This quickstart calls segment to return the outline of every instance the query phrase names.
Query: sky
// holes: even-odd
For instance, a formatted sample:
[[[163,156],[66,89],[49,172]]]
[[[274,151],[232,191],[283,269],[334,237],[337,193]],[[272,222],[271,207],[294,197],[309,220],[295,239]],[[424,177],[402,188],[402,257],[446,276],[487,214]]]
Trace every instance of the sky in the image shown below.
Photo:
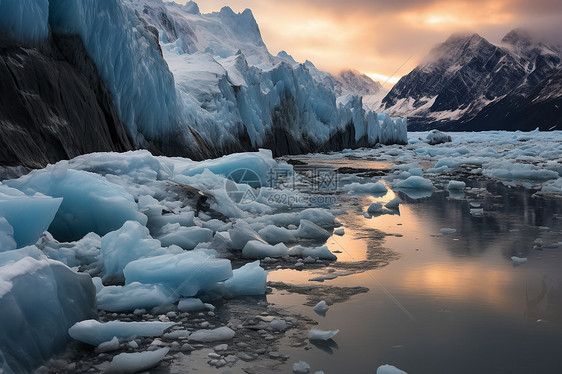
[[[499,43],[502,37],[514,28],[522,27],[558,40],[562,44],[562,0],[474,0],[456,1],[428,0],[222,0],[196,0],[202,13],[217,11],[226,4],[238,13],[250,7],[259,25],[263,39],[273,55],[284,49],[298,61],[310,60],[320,69],[336,74],[345,69],[355,69],[390,87],[402,76],[411,71],[427,54],[434,45],[444,41],[453,32],[476,32],[493,43]]]

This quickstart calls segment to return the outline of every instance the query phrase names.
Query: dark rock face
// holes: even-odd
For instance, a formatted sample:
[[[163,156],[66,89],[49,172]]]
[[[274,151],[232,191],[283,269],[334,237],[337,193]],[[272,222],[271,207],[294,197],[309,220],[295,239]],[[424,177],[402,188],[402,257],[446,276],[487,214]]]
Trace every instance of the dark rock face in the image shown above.
[[[434,128],[469,131],[476,130],[506,129],[510,130],[525,129],[530,125],[523,126],[523,122],[547,123],[556,112],[529,111],[525,112],[528,118],[508,121],[503,117],[513,119],[515,113],[523,114],[520,107],[534,104],[526,102],[535,91],[545,95],[551,94],[540,89],[550,87],[547,78],[561,64],[562,52],[558,48],[536,41],[525,31],[516,29],[506,35],[499,46],[494,45],[477,34],[467,35],[454,35],[430,51],[430,58],[399,81],[383,100],[384,107],[392,115],[409,116],[409,130],[427,130]],[[403,105],[409,101],[412,105]]]
[[[89,59],[79,38],[55,38],[41,49],[34,49],[4,44],[0,47],[0,128],[0,165],[22,165],[30,167],[41,167],[59,160],[71,158],[86,153],[100,151],[122,151],[133,149],[124,128],[115,110],[110,96],[98,77],[95,66]]]
[[[487,106],[472,119],[464,123],[457,124],[456,130],[478,131],[487,130],[491,126],[498,130],[509,130],[516,129],[526,131],[530,131],[538,128],[542,131],[562,129],[562,68],[558,68],[552,72],[539,84],[525,90],[516,90],[498,101]],[[453,129],[455,124],[448,125]]]

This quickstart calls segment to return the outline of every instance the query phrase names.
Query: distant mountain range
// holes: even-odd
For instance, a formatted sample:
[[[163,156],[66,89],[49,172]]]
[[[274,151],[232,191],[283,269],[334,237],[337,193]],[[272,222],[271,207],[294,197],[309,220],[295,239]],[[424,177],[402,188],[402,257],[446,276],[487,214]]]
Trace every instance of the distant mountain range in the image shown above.
[[[401,78],[383,99],[379,110],[394,116],[408,116],[408,130],[422,130],[434,128],[463,131],[500,130],[562,129],[562,48],[535,40],[527,31],[516,29],[507,34],[497,46],[477,34],[456,34],[432,49],[425,61],[408,74]]]

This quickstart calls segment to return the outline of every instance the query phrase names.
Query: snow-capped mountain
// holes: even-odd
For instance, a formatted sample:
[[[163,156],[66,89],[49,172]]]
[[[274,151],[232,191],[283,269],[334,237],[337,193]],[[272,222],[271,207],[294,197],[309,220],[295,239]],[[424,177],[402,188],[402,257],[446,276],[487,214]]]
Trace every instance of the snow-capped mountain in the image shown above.
[[[433,48],[426,60],[398,82],[382,101],[381,109],[387,111],[393,115],[404,115],[410,118],[410,128],[424,128],[445,126],[449,129],[454,129],[460,124],[470,121],[485,107],[498,101],[517,90],[531,90],[541,83],[554,68],[560,65],[562,54],[560,49],[536,41],[527,33],[522,30],[513,30],[503,38],[501,45],[494,45],[477,34],[454,34],[443,43]],[[495,128],[493,124],[488,124],[483,127],[491,130]]]
[[[333,78],[315,67],[311,62],[298,63],[287,54],[271,55],[262,39],[258,25],[249,9],[237,14],[227,7],[211,14],[201,14],[197,5],[191,1],[184,5],[158,0],[78,1],[48,0],[21,1],[0,16],[1,45],[22,49],[20,62],[11,57],[9,47],[2,50],[2,60],[7,66],[2,73],[2,93],[13,98],[0,116],[5,129],[11,129],[3,140],[0,163],[35,166],[86,152],[147,148],[157,153],[186,156],[200,159],[237,151],[271,148],[275,155],[354,147],[406,141],[405,121],[365,111],[359,97],[336,101]],[[61,90],[70,89],[53,99],[50,95],[51,86]],[[29,147],[41,149],[40,156],[29,155]],[[82,115],[89,116],[84,125],[77,125]],[[20,80],[31,80],[23,90]],[[29,105],[29,96],[37,103]],[[75,134],[81,126],[88,128]]]
[[[373,95],[379,94],[384,89],[380,83],[374,81],[366,75],[361,73],[358,71],[349,69],[340,72],[335,78],[335,91],[336,95],[341,96],[346,94],[350,94],[362,96]]]

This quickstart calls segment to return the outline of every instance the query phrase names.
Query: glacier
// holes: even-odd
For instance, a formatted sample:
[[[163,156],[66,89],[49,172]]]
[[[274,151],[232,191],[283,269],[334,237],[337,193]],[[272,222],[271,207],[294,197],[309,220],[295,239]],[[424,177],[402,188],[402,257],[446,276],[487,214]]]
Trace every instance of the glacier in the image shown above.
[[[52,38],[66,54],[75,53],[64,48],[84,48],[87,59],[91,59],[96,71],[126,131],[128,139],[120,138],[118,124],[108,120],[109,132],[104,140],[87,147],[88,151],[97,148],[144,148],[168,155],[179,155],[199,159],[218,156],[234,152],[269,148],[276,155],[395,143],[406,143],[406,120],[364,110],[361,96],[347,94],[339,97],[333,77],[319,70],[310,62],[298,63],[286,53],[273,56],[263,41],[257,22],[249,9],[237,14],[227,7],[211,14],[201,14],[196,4],[182,5],[155,0],[125,0],[100,2],[61,0],[24,1],[2,0],[1,5],[0,28],[11,42],[48,49]],[[64,152],[72,157],[85,152],[69,143]],[[45,156],[37,157],[37,162],[45,163]],[[92,71],[89,67],[77,66],[84,71]],[[70,64],[78,64],[75,58],[69,58]],[[79,127],[71,122],[70,131]],[[72,117],[60,121],[77,121]]]

